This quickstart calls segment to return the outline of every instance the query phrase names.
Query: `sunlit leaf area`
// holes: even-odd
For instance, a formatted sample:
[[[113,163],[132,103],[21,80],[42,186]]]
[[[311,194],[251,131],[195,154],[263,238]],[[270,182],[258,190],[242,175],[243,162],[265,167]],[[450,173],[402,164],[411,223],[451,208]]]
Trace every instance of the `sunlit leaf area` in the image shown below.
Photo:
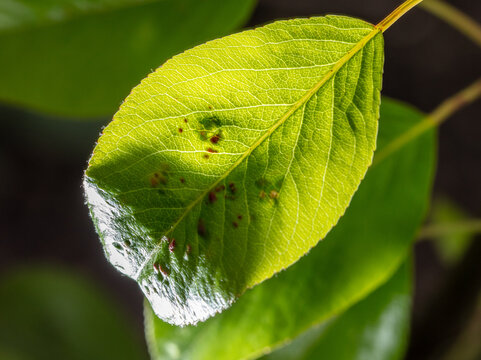
[[[475,1],[415,0],[361,1],[289,0],[0,0],[0,249],[0,360],[213,360],[479,360],[481,356],[481,121],[481,3]]]

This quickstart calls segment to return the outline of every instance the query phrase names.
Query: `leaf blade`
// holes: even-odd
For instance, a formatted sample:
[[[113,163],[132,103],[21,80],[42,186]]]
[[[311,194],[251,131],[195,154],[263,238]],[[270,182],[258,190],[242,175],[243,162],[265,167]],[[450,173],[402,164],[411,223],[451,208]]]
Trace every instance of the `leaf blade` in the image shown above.
[[[383,58],[381,33],[371,25],[359,20],[345,17],[328,17],[283,21],[213,41],[190,50],[171,59],[134,89],[100,139],[86,173],[85,187],[92,214],[96,220],[108,252],[116,253],[111,244],[124,242],[123,233],[133,235],[143,249],[123,261],[132,268],[124,272],[138,281],[159,315],[172,323],[183,324],[202,320],[227,307],[243,292],[294,262],[325,236],[343,213],[370,164],[375,146]],[[183,261],[182,256],[169,254],[166,245],[173,237],[183,253],[193,247],[197,259]],[[196,188],[179,187],[183,180]],[[135,199],[123,196],[134,191]],[[154,200],[151,187],[158,191]],[[130,211],[137,215],[128,220]]]
[[[217,180],[202,194],[188,206],[184,212],[164,236],[166,236],[173,232],[178,224],[182,221],[189,212],[212,191],[224,180],[257,148],[279,128],[286,120],[307,103],[310,99],[326,82],[330,80],[343,65],[355,54],[366,45],[366,43],[380,32],[375,27],[371,32],[358,42],[353,49],[336,62],[332,69],[301,98],[288,109],[286,113],[261,136],[255,141],[253,145],[236,160],[229,170],[225,173]],[[147,258],[145,264],[149,262],[151,258]],[[137,279],[140,274],[139,271],[135,277]],[[140,270],[143,271],[142,266]]]

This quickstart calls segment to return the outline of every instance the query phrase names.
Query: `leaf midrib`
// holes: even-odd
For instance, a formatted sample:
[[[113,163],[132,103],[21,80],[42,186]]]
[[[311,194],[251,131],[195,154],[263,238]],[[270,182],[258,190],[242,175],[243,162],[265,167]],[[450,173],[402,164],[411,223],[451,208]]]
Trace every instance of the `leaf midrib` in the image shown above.
[[[356,54],[373,38],[382,31],[377,26],[373,26],[373,29],[352,48],[334,64],[334,66],[309,90],[297,101],[293,104],[285,114],[261,136],[254,142],[244,154],[240,156],[228,170],[206,190],[186,207],[184,212],[168,231],[163,234],[161,238],[166,237],[176,229],[176,228],[197,204],[199,203],[218,185],[257,148],[261,144],[295,112],[302,106],[329,80]],[[150,253],[140,267],[133,279],[138,280],[143,271],[146,266],[157,252],[162,243],[162,239]]]

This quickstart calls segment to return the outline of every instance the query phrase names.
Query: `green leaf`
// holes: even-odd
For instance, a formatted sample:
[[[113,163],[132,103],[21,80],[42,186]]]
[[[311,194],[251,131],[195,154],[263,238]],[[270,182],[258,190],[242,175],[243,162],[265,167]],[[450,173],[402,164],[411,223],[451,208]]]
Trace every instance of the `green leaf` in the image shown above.
[[[148,357],[141,340],[133,330],[131,325],[121,312],[117,305],[84,279],[63,269],[39,267],[26,267],[3,275],[0,282],[0,359],[40,360],[65,359],[74,360],[97,359],[140,360]]]
[[[404,354],[409,325],[411,298],[411,267],[404,264],[397,271],[390,280],[364,299],[333,320],[309,330],[289,344],[262,358],[264,360],[300,360],[323,359],[350,360],[360,359],[379,360],[394,360],[401,359]]]
[[[71,117],[86,117],[111,116],[118,108],[121,101],[139,81],[160,64],[173,55],[205,41],[228,33],[239,27],[246,19],[252,10],[255,0],[22,0],[2,0],[0,6],[0,100],[40,111]]]
[[[247,292],[231,308],[202,324],[180,328],[168,324],[155,317],[150,310],[146,308],[146,334],[149,347],[154,359],[236,359],[253,358],[279,346],[309,329],[339,314],[377,288],[391,276],[405,258],[411,243],[424,217],[428,202],[434,168],[435,152],[433,131],[418,138],[371,169],[353,199],[345,215],[324,241],[320,242],[313,250],[290,268]],[[380,151],[389,142],[422,119],[422,114],[405,105],[383,98],[378,142]]]
[[[138,281],[158,316],[173,324],[183,325],[203,320],[226,308],[245,291],[295,262],[327,234],[344,212],[372,160],[377,131],[383,58],[383,38],[379,30],[360,20],[336,15],[276,22],[263,27],[222,38],[197,47],[171,59],[134,89],[99,140],[87,170],[84,184],[92,215],[110,261],[125,274]]]

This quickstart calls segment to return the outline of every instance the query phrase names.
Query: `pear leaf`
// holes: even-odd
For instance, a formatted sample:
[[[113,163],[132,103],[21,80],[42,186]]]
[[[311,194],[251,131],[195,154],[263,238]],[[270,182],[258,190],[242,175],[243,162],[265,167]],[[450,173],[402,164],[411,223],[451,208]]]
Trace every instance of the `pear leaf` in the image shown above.
[[[339,15],[282,21],[208,42],[174,57],[141,82],[125,101],[98,141],[86,171],[84,185],[88,204],[108,258],[120,271],[137,281],[159,317],[172,324],[183,325],[202,321],[228,307],[245,291],[294,263],[325,237],[343,214],[371,163],[376,144],[383,62],[383,37],[378,29],[360,20]]]

